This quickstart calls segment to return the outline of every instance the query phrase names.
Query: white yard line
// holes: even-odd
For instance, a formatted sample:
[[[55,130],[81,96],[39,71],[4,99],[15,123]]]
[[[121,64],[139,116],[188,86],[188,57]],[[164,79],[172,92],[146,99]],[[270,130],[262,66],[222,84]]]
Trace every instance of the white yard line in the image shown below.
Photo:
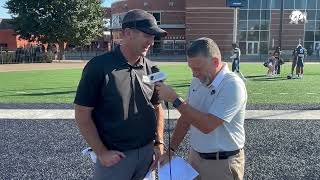
[[[24,120],[22,119],[28,120],[32,119],[36,120],[45,119],[67,119],[74,120],[74,110],[70,109],[65,110],[59,109],[0,109],[0,119],[19,119]],[[320,110],[246,110],[246,119],[293,119],[291,120],[298,119],[302,120],[305,119],[320,120]],[[170,110],[170,119],[175,119],[179,118],[180,114],[177,110]],[[165,112],[166,116],[167,119],[167,112]]]

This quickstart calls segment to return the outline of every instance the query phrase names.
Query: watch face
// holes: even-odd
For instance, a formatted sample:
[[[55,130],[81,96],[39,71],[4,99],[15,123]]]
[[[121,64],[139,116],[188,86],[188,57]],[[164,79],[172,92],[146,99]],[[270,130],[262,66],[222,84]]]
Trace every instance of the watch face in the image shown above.
[[[173,103],[173,107],[177,108],[183,103],[183,99],[180,97],[178,97],[178,99],[177,97]]]

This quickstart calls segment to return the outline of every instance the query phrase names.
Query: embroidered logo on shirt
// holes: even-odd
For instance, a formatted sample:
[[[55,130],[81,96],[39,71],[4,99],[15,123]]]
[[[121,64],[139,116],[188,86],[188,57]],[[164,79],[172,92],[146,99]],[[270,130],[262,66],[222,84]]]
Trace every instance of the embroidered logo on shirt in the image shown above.
[[[211,90],[211,95],[214,95],[215,93],[215,89]]]

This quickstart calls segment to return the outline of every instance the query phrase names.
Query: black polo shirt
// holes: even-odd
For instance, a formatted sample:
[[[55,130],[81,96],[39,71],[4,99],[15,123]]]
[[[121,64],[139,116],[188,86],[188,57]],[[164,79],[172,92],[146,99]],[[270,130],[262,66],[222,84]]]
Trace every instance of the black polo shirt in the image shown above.
[[[156,117],[153,105],[160,104],[158,96],[154,89],[154,84],[144,82],[143,78],[149,74],[159,71],[157,67],[150,62],[147,58],[140,58],[137,64],[133,66],[128,63],[118,46],[114,51],[105,54],[94,58],[88,62],[83,71],[81,80],[80,80],[74,103],[82,106],[93,107],[92,117],[96,126],[101,139],[108,149],[123,151],[137,148],[145,145],[150,142],[155,138],[156,122]]]

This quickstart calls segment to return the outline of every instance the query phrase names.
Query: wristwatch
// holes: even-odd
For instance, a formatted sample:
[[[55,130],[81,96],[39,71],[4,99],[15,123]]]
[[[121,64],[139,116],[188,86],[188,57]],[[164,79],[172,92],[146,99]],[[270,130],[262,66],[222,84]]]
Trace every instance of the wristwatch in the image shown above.
[[[180,105],[184,103],[184,101],[181,97],[177,97],[173,102],[173,107],[177,109]]]

